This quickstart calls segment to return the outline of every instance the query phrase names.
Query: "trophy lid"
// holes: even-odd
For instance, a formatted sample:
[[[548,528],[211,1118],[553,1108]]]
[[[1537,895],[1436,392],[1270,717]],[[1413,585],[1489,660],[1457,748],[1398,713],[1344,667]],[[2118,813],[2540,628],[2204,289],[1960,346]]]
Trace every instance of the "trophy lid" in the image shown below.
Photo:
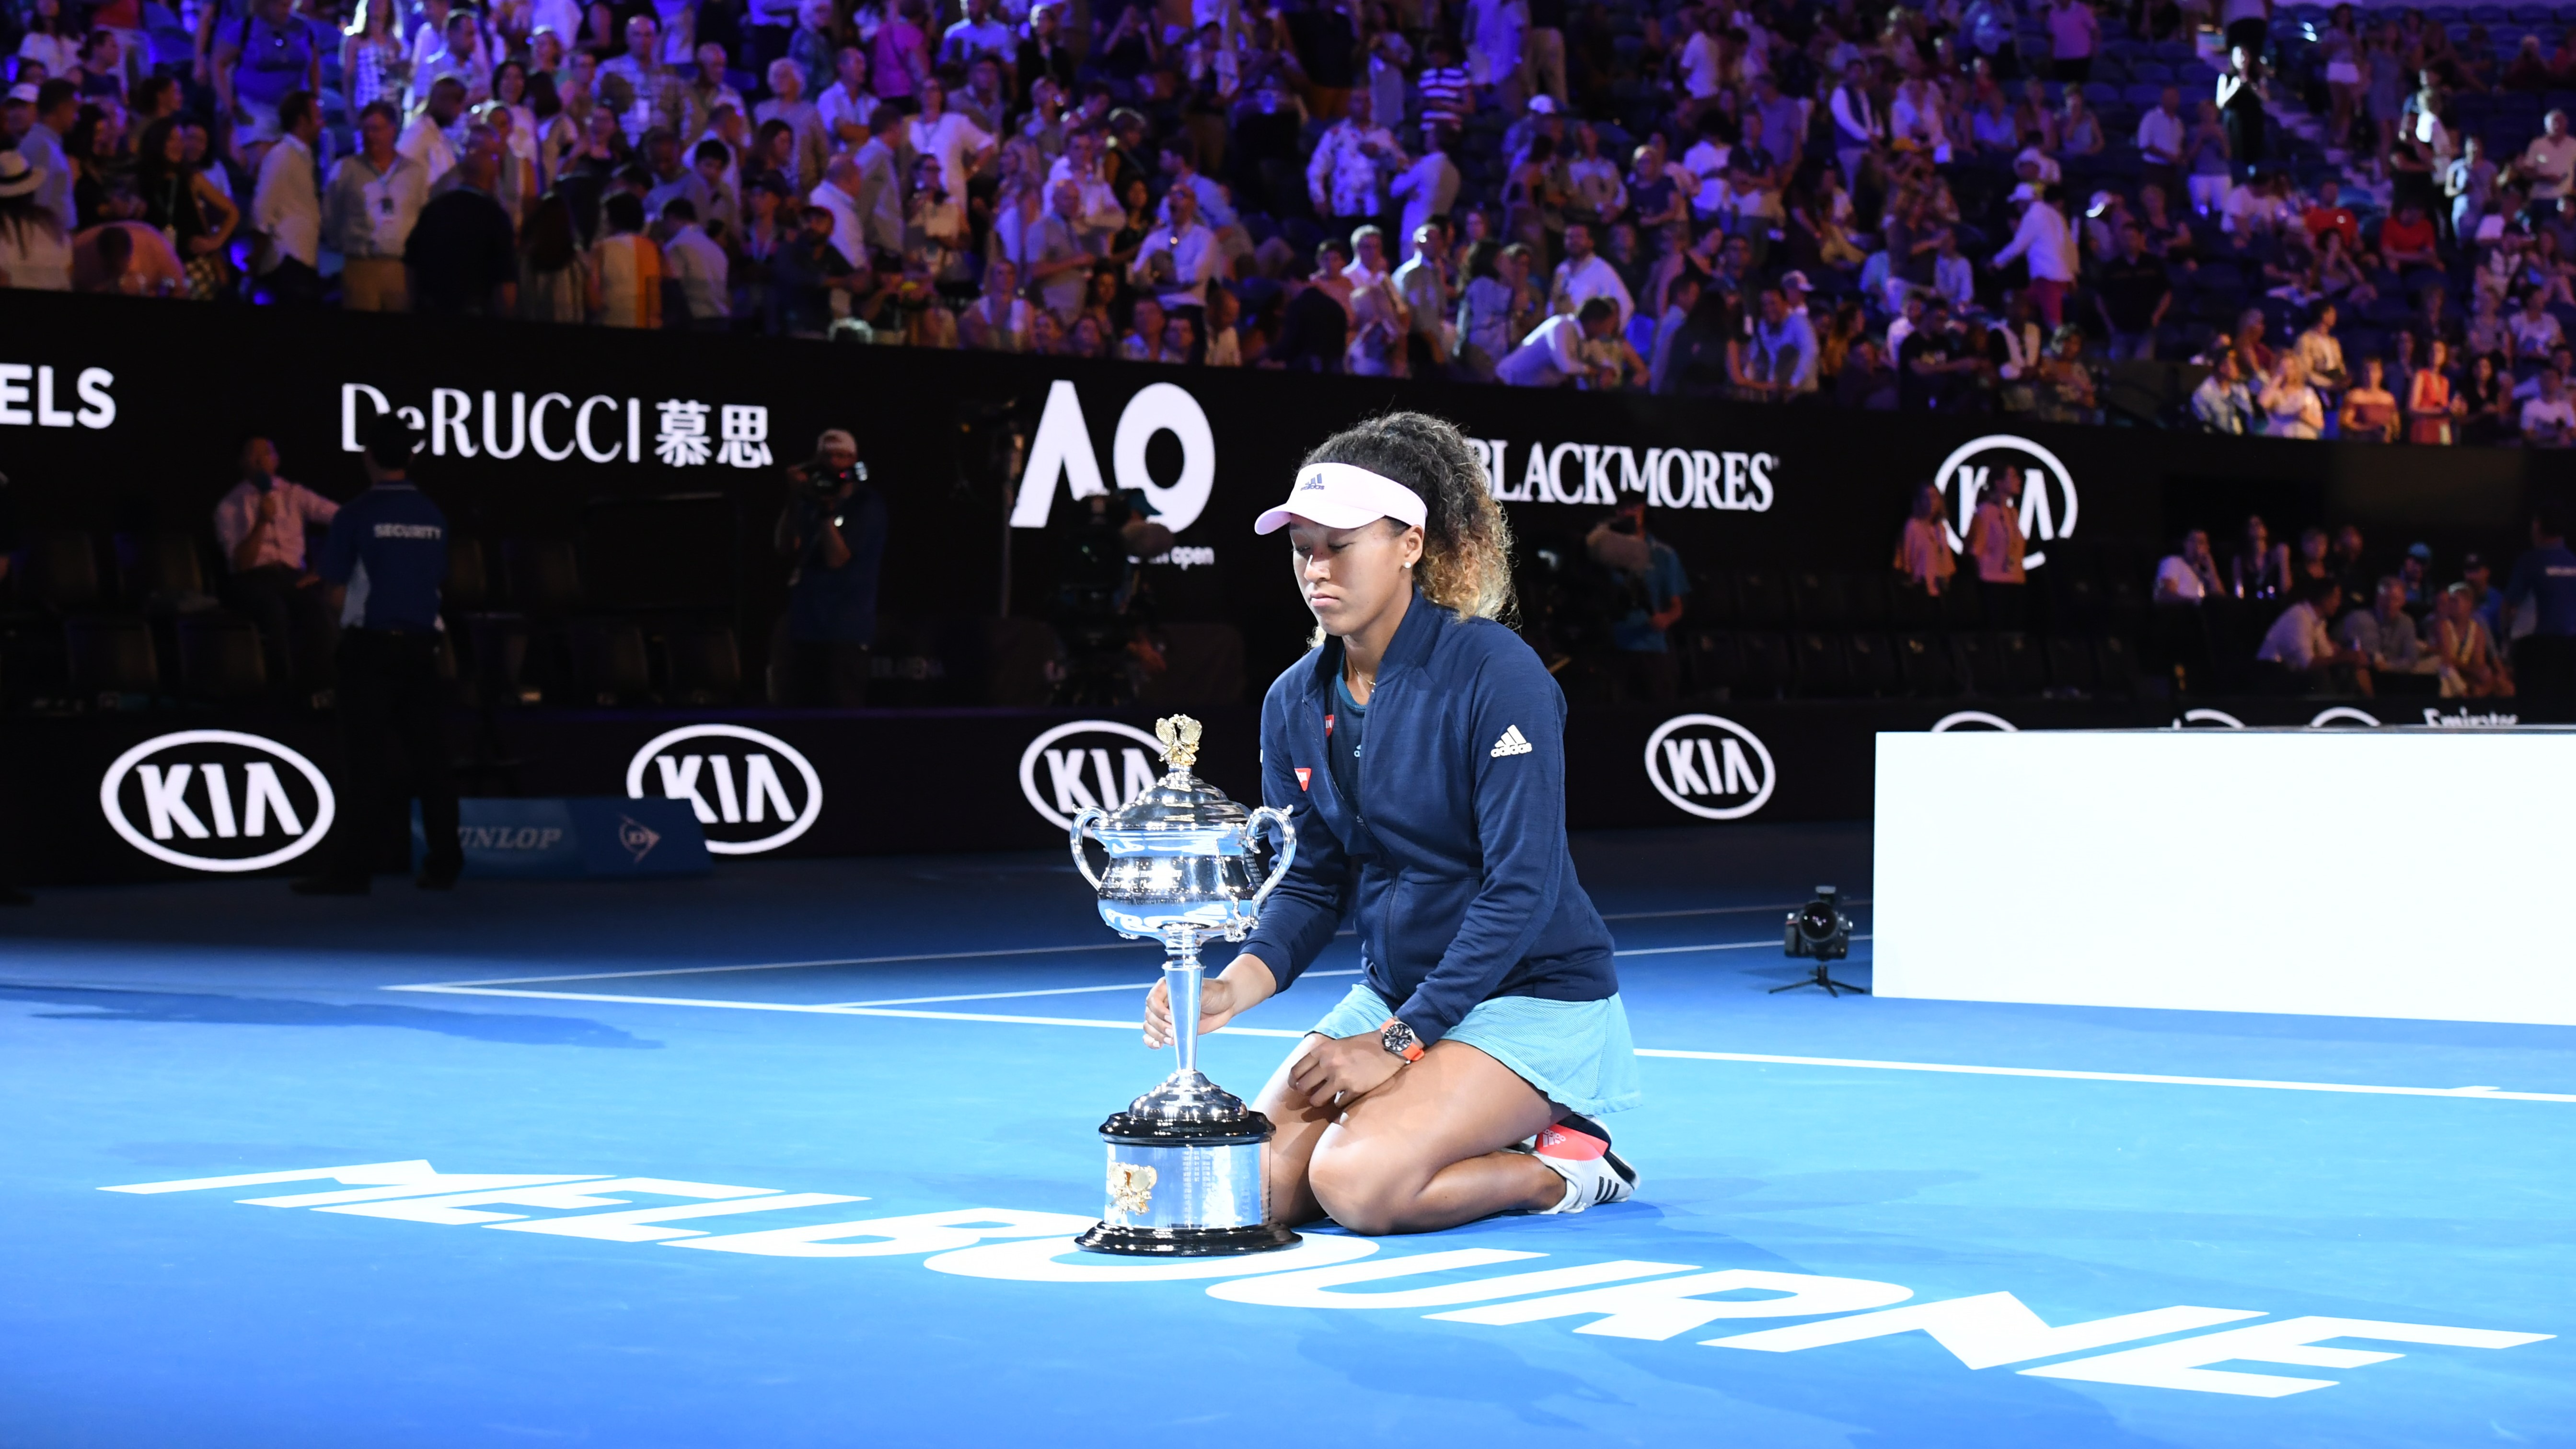
[[[1213,785],[1192,775],[1202,726],[1189,716],[1174,716],[1157,721],[1156,730],[1170,768],[1167,773],[1114,812],[1100,829],[1104,839],[1113,835],[1166,835],[1212,831],[1240,831],[1249,819],[1249,811]]]

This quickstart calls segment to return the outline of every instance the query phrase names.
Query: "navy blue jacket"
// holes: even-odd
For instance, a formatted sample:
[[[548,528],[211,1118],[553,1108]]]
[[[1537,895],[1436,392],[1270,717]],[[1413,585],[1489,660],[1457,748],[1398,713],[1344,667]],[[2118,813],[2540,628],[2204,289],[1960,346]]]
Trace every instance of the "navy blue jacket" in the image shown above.
[[[379,481],[338,510],[320,552],[316,571],[325,581],[347,586],[341,626],[368,630],[423,634],[438,630],[441,595],[447,564],[446,523],[442,511],[406,480]]]
[[[1576,879],[1564,825],[1563,695],[1534,652],[1510,629],[1489,620],[1462,621],[1416,593],[1382,663],[1369,704],[1357,802],[1343,798],[1331,779],[1324,728],[1343,645],[1330,639],[1280,676],[1265,696],[1261,736],[1264,802],[1290,811],[1299,836],[1296,860],[1243,949],[1267,964],[1283,989],[1307,969],[1349,915],[1355,921],[1368,981],[1425,1044],[1439,1040],[1479,1003],[1503,995],[1583,1002],[1606,999],[1618,991],[1608,931]]]

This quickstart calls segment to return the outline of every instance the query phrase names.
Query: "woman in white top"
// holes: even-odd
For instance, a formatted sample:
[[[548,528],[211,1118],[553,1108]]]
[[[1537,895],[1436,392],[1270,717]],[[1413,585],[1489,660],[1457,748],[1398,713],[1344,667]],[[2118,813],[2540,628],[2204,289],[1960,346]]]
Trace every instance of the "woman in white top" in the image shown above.
[[[2272,377],[2267,381],[2259,401],[2267,416],[2265,431],[2267,436],[2312,439],[2319,437],[2323,422],[2323,405],[2318,393],[2309,384],[2307,363],[2297,351],[2284,351]]]
[[[44,169],[31,166],[19,152],[0,152],[0,286],[20,289],[66,291],[70,288],[72,255],[69,239],[59,219],[36,201],[36,194],[47,178]]]

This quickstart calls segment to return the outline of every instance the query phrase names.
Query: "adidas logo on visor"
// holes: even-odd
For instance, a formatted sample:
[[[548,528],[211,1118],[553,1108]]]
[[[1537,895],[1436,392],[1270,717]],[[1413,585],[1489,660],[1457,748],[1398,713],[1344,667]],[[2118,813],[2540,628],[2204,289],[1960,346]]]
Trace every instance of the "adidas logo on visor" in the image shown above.
[[[1490,753],[1493,759],[1532,753],[1535,747],[1521,734],[1516,725],[1508,727],[1502,736],[1497,740]]]

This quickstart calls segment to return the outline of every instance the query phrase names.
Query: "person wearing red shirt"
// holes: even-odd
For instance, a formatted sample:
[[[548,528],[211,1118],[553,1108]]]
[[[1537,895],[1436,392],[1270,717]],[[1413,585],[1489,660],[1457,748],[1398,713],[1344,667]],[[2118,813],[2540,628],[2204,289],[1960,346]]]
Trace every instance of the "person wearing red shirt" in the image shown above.
[[[2379,238],[2382,261],[2390,269],[2401,269],[2409,265],[2438,266],[2435,226],[2419,205],[2410,203],[2402,209],[2397,217],[2384,223]]]
[[[2322,247],[2324,236],[2330,232],[2340,235],[2347,254],[2358,251],[2360,242],[2358,218],[2354,212],[2340,203],[2338,182],[2330,178],[2320,182],[2315,202],[2303,212],[2302,220],[2314,243]]]

